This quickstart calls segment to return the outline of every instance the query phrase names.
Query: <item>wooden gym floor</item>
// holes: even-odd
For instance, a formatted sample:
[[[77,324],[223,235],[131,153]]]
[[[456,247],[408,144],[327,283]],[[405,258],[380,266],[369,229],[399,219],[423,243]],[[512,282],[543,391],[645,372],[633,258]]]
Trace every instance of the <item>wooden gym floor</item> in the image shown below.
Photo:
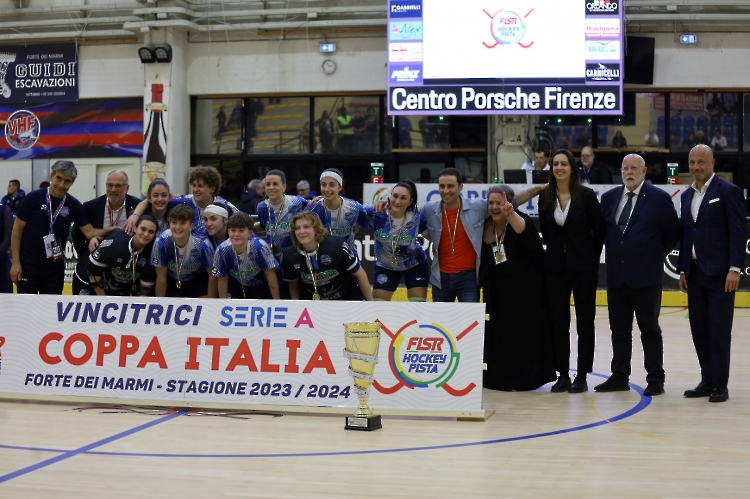
[[[252,497],[275,498],[410,498],[584,497],[588,498],[707,497],[750,497],[750,309],[736,309],[728,403],[711,404],[705,399],[685,399],[682,393],[699,382],[698,366],[691,341],[685,308],[664,308],[662,314],[665,344],[666,394],[651,399],[641,395],[645,382],[639,339],[634,340],[632,391],[598,394],[592,388],[608,375],[611,349],[605,308],[598,308],[595,374],[590,376],[588,394],[551,394],[548,386],[531,393],[484,392],[484,406],[497,412],[485,423],[441,419],[383,418],[384,429],[372,433],[343,431],[343,417],[260,414],[198,414],[179,411],[13,402],[0,402],[0,498],[229,498]]]

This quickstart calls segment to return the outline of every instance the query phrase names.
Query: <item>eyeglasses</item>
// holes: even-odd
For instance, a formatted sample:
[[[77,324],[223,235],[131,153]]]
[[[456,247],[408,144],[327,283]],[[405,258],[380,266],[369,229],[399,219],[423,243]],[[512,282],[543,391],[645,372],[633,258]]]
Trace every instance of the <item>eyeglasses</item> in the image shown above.
[[[129,184],[116,183],[118,184],[111,183],[107,183],[105,184],[107,189],[119,189],[117,190],[124,188],[124,187]]]

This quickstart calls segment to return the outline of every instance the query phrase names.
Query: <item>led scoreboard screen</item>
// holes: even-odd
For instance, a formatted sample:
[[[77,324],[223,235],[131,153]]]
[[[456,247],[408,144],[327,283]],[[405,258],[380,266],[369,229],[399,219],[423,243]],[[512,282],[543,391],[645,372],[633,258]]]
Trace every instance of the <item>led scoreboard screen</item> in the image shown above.
[[[388,69],[389,115],[506,114],[622,114],[623,25],[621,0],[389,0],[388,29]]]

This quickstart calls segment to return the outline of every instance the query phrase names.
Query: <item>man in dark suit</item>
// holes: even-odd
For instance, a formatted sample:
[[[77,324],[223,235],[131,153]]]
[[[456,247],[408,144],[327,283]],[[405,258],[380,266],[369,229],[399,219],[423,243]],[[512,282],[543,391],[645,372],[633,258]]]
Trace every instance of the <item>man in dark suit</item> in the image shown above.
[[[647,386],[644,395],[652,396],[664,393],[663,345],[662,332],[658,322],[661,304],[664,259],[680,240],[680,224],[671,198],[665,191],[645,183],[647,169],[643,158],[636,154],[629,154],[623,159],[621,169],[625,186],[610,190],[603,195],[601,205],[606,228],[606,275],[608,306],[613,354],[610,378],[594,388],[600,392],[630,390],[629,379],[631,368],[633,318],[634,313],[639,326],[644,353],[644,366],[647,372]]]
[[[127,194],[129,189],[128,176],[124,171],[114,170],[108,174],[106,181],[106,194],[83,203],[83,209],[93,227],[99,229],[123,226],[129,216],[140,201],[138,198]],[[88,271],[89,253],[88,246],[90,242],[78,227],[74,227],[72,237],[78,259],[72,283],[72,291],[74,295],[85,294],[95,294],[93,288],[89,286]]]
[[[713,152],[709,146],[702,144],[694,147],[689,153],[689,168],[695,182],[681,196],[682,239],[678,267],[680,274],[680,289],[688,294],[689,318],[692,336],[701,369],[701,380],[696,388],[684,392],[685,398],[708,397],[710,402],[725,402],[728,398],[728,385],[731,336],[736,291],[740,278],[740,268],[744,264],[747,235],[746,216],[743,197],[740,188],[714,175],[714,163]]]
[[[583,184],[614,184],[612,174],[607,166],[596,158],[593,150],[590,146],[582,147],[581,154],[581,159],[576,163],[579,171],[579,175]]]

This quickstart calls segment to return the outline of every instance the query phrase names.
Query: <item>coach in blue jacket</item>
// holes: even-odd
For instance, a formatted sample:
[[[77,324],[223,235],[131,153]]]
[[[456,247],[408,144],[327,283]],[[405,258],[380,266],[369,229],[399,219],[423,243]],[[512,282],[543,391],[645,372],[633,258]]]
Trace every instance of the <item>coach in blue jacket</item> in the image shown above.
[[[740,188],[714,175],[714,161],[712,149],[706,145],[697,145],[689,153],[689,168],[695,182],[681,196],[682,239],[678,269],[680,273],[680,289],[688,294],[689,318],[692,336],[701,369],[701,381],[697,387],[684,393],[687,398],[708,397],[710,402],[725,402],[728,398],[728,383],[732,324],[734,311],[735,293],[739,283],[741,267],[744,263],[747,231],[744,201]]]
[[[628,390],[631,367],[633,315],[635,314],[641,333],[641,339],[644,351],[644,364],[647,374],[647,387],[644,392],[648,397],[664,393],[663,345],[662,332],[658,322],[661,304],[664,259],[675,247],[680,238],[680,224],[671,197],[664,191],[644,182],[647,169],[643,158],[636,154],[629,154],[623,159],[621,169],[624,186],[603,193],[601,204],[606,230],[606,278],[609,316],[612,339],[613,358],[611,364],[612,376],[606,381],[594,388],[601,392]]]

